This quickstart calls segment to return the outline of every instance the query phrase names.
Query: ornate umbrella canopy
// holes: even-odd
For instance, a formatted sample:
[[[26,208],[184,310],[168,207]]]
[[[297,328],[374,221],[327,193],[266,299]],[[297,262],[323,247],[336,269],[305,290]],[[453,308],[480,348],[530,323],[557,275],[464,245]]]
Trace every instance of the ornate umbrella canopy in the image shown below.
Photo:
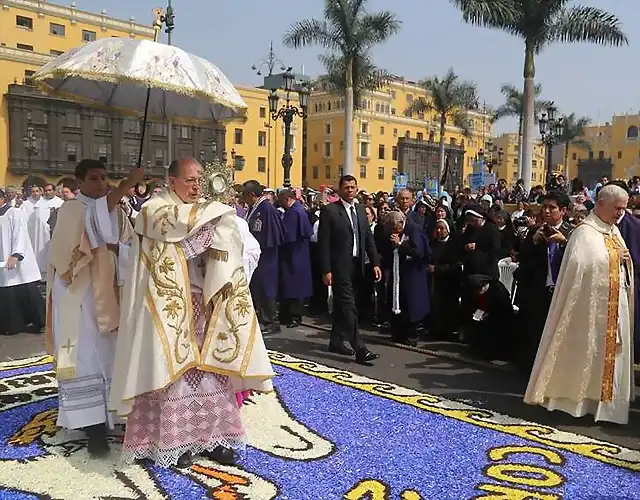
[[[94,106],[115,109],[124,113],[144,113],[149,88],[148,115],[165,119],[178,118],[206,122],[227,120],[246,113],[246,104],[235,88],[220,70],[214,65],[202,58],[188,53],[178,48],[151,41],[120,38],[105,38],[68,51],[40,68],[31,78],[49,93]]]

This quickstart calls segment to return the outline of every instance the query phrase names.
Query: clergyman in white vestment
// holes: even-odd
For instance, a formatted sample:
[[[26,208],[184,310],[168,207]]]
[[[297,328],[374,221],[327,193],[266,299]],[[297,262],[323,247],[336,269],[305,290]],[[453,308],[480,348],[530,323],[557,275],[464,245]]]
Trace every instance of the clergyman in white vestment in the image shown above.
[[[561,410],[575,417],[593,414],[596,420],[624,424],[628,422],[630,403],[634,398],[633,367],[634,271],[630,256],[616,223],[624,213],[628,202],[628,194],[620,186],[608,185],[601,189],[593,212],[571,234],[562,263],[547,319],[525,397],[525,403],[539,404],[551,410]]]
[[[4,191],[0,190],[0,328],[0,335],[12,335],[22,332],[40,333],[45,324],[45,304],[38,286],[41,276],[27,231],[26,219],[19,209],[13,208]]]
[[[147,201],[136,219],[135,230],[139,237],[133,238],[130,274],[125,284],[109,408],[127,421],[122,460],[150,459],[160,466],[188,467],[197,453],[226,465],[234,463],[236,459],[233,449],[245,445],[245,433],[236,394],[246,390],[271,391],[273,374],[250,295],[247,277],[252,271],[244,267],[243,242],[234,208],[215,201],[201,202],[201,166],[193,157],[171,163],[169,170],[170,188]]]
[[[63,200],[55,195],[55,188],[52,184],[48,184],[44,187],[47,191],[43,197],[43,190],[38,186],[32,186],[31,191],[31,197],[26,200],[20,208],[24,213],[27,218],[28,230],[32,245],[41,274],[45,275],[48,262],[48,245],[51,235],[49,224],[48,222],[52,211],[62,206]]]
[[[142,180],[141,169],[135,169],[120,185],[107,194],[106,173],[103,165],[97,160],[83,160],[77,165],[75,173],[80,185],[80,193],[75,199],[65,202],[58,211],[58,220],[51,241],[51,260],[48,275],[48,332],[55,361],[59,388],[59,403],[58,426],[68,429],[84,429],[89,438],[88,447],[90,455],[99,456],[108,452],[107,427],[113,427],[113,421],[107,411],[107,405],[120,313],[120,289],[125,277],[130,239],[133,235],[133,229],[118,203],[126,189]]]

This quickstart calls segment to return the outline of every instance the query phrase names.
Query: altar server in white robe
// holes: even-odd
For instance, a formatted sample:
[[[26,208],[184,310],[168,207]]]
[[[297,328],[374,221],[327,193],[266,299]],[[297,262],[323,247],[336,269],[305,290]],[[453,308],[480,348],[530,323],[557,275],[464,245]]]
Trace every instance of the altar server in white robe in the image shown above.
[[[45,324],[45,304],[38,287],[41,276],[28,234],[26,220],[21,212],[10,204],[10,199],[3,190],[0,190],[0,262],[0,327],[0,334],[7,335],[13,335],[22,332],[40,333]]]
[[[628,202],[628,194],[618,186],[610,185],[601,189],[593,212],[573,231],[566,248],[536,359],[525,397],[525,403],[539,404],[551,410],[561,410],[575,417],[593,414],[596,420],[624,424],[628,422],[630,403],[634,398],[633,367],[634,269],[628,250],[616,224],[624,213]]]
[[[31,197],[26,200],[20,207],[27,218],[28,230],[32,245],[41,274],[45,275],[48,261],[48,245],[51,233],[48,221],[51,215],[52,210],[59,208],[62,204],[63,200],[56,196],[56,190],[54,184],[47,184],[44,188],[44,196],[42,189],[38,186],[31,186]]]
[[[47,278],[48,292],[47,331],[55,360],[59,389],[59,405],[58,426],[70,429],[84,429],[88,437],[88,451],[93,457],[108,453],[107,430],[114,422],[108,416],[107,405],[120,312],[120,288],[125,278],[129,245],[133,232],[130,222],[118,205],[125,191],[143,179],[143,169],[134,169],[129,176],[107,194],[106,171],[98,160],[83,160],[76,167],[75,174],[80,186],[80,194],[60,207],[56,226],[51,241],[51,259]]]

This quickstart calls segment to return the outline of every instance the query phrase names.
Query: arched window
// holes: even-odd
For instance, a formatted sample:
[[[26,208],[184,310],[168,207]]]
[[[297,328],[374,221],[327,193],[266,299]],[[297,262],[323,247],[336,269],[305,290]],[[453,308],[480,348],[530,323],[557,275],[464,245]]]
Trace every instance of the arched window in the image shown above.
[[[630,126],[628,129],[627,134],[627,138],[630,139],[637,139],[639,135],[639,132],[638,127],[634,126]]]

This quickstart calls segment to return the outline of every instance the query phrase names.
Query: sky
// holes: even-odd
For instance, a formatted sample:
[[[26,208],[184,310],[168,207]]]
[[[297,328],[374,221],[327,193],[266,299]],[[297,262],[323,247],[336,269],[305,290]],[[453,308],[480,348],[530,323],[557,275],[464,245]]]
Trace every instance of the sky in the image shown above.
[[[520,39],[501,32],[465,25],[459,12],[446,0],[369,0],[369,11],[392,10],[402,22],[401,32],[373,51],[375,63],[390,72],[414,81],[445,73],[451,67],[462,78],[474,81],[477,85],[481,101],[495,107],[504,102],[499,87],[506,82],[522,87],[523,76],[524,46]],[[172,0],[175,16],[175,27],[171,42],[216,64],[234,84],[259,86],[263,80],[250,68],[265,61],[272,40],[277,57],[285,64],[314,77],[323,71],[317,56],[324,52],[322,48],[286,49],[281,42],[283,34],[292,23],[304,19],[322,17],[323,0]],[[610,121],[613,114],[640,113],[640,100],[628,90],[640,81],[640,3],[636,0],[585,0],[580,4],[602,8],[618,16],[630,41],[630,46],[620,48],[602,47],[589,44],[553,45],[546,47],[536,60],[536,82],[543,85],[543,98],[554,102],[561,113],[590,117],[594,124]],[[97,12],[104,8],[110,16],[128,19],[133,15],[138,23],[151,23],[151,10],[167,0],[76,0],[77,8]],[[495,128],[498,133],[516,131],[516,119],[498,121]]]

